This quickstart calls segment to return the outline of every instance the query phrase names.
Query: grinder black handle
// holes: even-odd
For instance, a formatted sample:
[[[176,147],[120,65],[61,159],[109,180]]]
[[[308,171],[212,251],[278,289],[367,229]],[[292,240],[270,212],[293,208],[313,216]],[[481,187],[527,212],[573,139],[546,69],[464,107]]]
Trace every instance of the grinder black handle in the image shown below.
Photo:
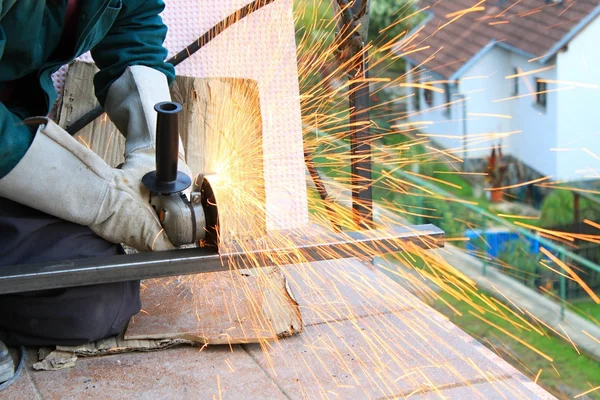
[[[179,145],[178,122],[178,114],[182,109],[180,104],[173,102],[162,102],[156,104],[154,108],[157,113],[156,140],[156,179],[159,184],[168,184],[176,181],[177,177],[178,155]]]
[[[156,170],[145,175],[142,180],[143,184],[154,193],[168,194],[185,191],[191,184],[191,178],[182,172],[178,172],[178,153],[179,149],[178,114],[182,110],[182,106],[175,102],[168,101],[155,104],[154,108],[157,113],[156,138]]]

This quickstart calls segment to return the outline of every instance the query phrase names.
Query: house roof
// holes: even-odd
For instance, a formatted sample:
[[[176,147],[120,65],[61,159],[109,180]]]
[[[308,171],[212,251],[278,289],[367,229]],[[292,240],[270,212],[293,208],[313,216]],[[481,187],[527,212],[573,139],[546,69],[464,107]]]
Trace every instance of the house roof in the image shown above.
[[[600,13],[600,0],[566,0],[548,3],[544,0],[420,0],[419,6],[428,10],[429,18],[412,32],[417,35],[414,39],[409,36],[402,48],[402,53],[415,49],[427,47],[409,54],[407,58],[418,64],[424,63],[425,67],[438,73],[443,77],[454,79],[459,77],[468,62],[491,46],[498,45],[522,54],[529,58],[537,58],[544,64]]]

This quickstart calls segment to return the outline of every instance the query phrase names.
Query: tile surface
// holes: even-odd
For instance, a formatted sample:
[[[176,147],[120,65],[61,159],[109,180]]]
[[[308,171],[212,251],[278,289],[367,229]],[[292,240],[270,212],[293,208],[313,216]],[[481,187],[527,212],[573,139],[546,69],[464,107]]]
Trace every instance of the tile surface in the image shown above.
[[[210,399],[214,398],[231,399],[285,399],[281,392],[248,355],[239,346],[234,346],[232,351],[226,346],[208,348],[201,352],[196,348],[185,347],[150,353],[134,353],[85,359],[80,358],[74,368],[57,371],[32,372],[33,379],[45,399],[79,398],[142,399]]]
[[[290,398],[376,398],[402,396],[421,390],[430,391],[441,385],[460,386],[470,383],[484,383],[488,379],[505,380],[511,377],[510,373],[497,366],[495,362],[485,357],[469,343],[432,322],[431,316],[413,310],[394,314],[387,314],[307,327],[302,335],[280,341],[272,346],[271,350],[265,352],[257,346],[249,345],[244,346]]]
[[[539,398],[537,395],[531,392],[517,380],[513,379],[509,379],[492,382],[488,382],[476,384],[454,387],[441,388],[437,391],[432,391],[427,393],[411,396],[410,399],[415,400],[431,400],[436,399],[459,400],[471,399],[494,400],[505,400],[510,399],[521,400],[530,399],[534,400]]]
[[[284,267],[284,271],[308,323],[301,334],[275,341],[237,346],[210,346],[203,350],[186,347],[151,353],[135,353],[78,360],[74,369],[51,372],[29,372],[39,392],[46,398],[129,398],[322,399],[442,398],[463,399],[531,399],[552,397],[449,321],[394,283],[357,261],[345,260]]]
[[[19,378],[10,386],[6,389],[0,392],[0,398],[9,400],[16,399],[39,399],[41,398],[34,384],[30,375],[32,372],[30,366],[35,359],[36,353],[33,351],[27,351],[27,362]],[[19,361],[19,357],[16,351],[10,350],[16,365]]]
[[[406,290],[379,271],[369,267],[356,259],[337,260],[314,262],[307,264],[289,265],[282,267],[298,303],[306,326],[327,322],[343,320],[350,318],[379,314],[383,312],[406,310],[416,308],[423,308],[424,304]]]

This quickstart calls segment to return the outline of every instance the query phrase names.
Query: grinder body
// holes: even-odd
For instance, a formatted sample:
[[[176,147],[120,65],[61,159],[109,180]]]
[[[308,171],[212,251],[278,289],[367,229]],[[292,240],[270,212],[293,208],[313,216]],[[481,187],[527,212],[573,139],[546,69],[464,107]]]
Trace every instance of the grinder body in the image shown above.
[[[178,114],[183,108],[176,102],[162,102],[154,105],[157,112],[156,143],[156,171],[149,172],[142,178],[142,182],[150,192],[150,203],[156,212],[168,238],[176,246],[198,243],[217,246],[218,213],[212,189],[207,179],[197,179],[200,185],[195,187],[188,197],[185,192],[189,189],[192,183],[192,179],[184,173],[178,170],[178,153],[179,147]]]

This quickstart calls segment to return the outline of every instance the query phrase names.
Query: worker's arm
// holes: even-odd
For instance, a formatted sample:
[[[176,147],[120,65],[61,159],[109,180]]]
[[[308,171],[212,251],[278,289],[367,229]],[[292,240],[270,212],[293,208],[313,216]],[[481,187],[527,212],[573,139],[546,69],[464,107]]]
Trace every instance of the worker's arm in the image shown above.
[[[167,30],[159,14],[164,8],[163,0],[129,0],[122,2],[122,7],[116,20],[103,39],[91,50],[91,54],[100,71],[96,75],[94,79],[95,91],[101,105],[104,106],[108,91],[113,82],[123,75],[127,67],[137,65],[147,66],[164,74],[169,84],[173,81],[175,74],[174,67],[170,64],[165,62],[167,51],[163,46]]]
[[[19,117],[6,108],[4,104],[0,102],[0,179],[10,172],[17,164],[27,151],[33,139],[33,133],[31,129],[25,125]]]
[[[163,231],[155,211],[149,206],[149,194],[140,181],[144,174],[154,169],[154,163],[147,151],[140,151],[127,157],[121,170],[113,169],[92,151],[47,118],[38,118],[21,121],[19,117],[11,113],[2,105],[0,109],[0,173],[0,196],[28,206],[65,220],[90,227],[96,234],[113,243],[123,243],[141,250],[162,250],[174,248]],[[135,83],[130,75],[122,74],[128,65],[122,65],[118,61],[115,65],[103,65],[113,72],[122,67],[121,78],[106,83],[106,93],[110,88]],[[101,58],[106,61],[112,57],[121,58],[115,53],[125,50],[117,46]],[[166,83],[166,74],[158,70],[145,67],[139,67],[149,69]],[[0,59],[3,48],[0,42]],[[156,77],[150,77],[150,81],[156,81]],[[120,79],[120,85],[113,85]],[[147,148],[153,145],[146,142]]]
[[[167,50],[162,46],[168,30],[159,14],[164,8],[163,0],[132,0],[122,2],[122,7],[116,20],[104,38],[90,51],[100,70],[94,78],[95,89],[98,99],[110,118],[126,138],[126,156],[133,154],[137,157],[144,156],[153,160],[155,156],[154,144],[155,140],[156,113],[153,107],[157,103],[171,100],[169,86],[174,78],[174,67],[165,61]],[[180,141],[180,169],[190,175],[189,169],[185,163],[185,152]]]
[[[7,109],[4,104],[0,101],[0,179],[10,172],[24,155],[29,147],[33,139],[33,133],[29,128],[25,126],[20,118]],[[6,34],[0,24],[0,60],[2,59],[6,41]],[[0,22],[2,17],[6,12],[4,2],[0,0]],[[4,85],[0,84],[0,94],[2,91]]]
[[[111,168],[97,155],[49,119],[39,117],[25,120],[28,125],[38,128],[34,139],[26,153],[14,168],[0,180],[0,197],[4,197],[68,221],[87,226],[98,235],[113,243],[124,243],[140,250],[164,250],[174,248],[164,233],[156,214],[149,204],[149,194],[141,183],[142,176],[154,167],[151,163],[144,164],[144,158],[126,159],[122,169]]]

